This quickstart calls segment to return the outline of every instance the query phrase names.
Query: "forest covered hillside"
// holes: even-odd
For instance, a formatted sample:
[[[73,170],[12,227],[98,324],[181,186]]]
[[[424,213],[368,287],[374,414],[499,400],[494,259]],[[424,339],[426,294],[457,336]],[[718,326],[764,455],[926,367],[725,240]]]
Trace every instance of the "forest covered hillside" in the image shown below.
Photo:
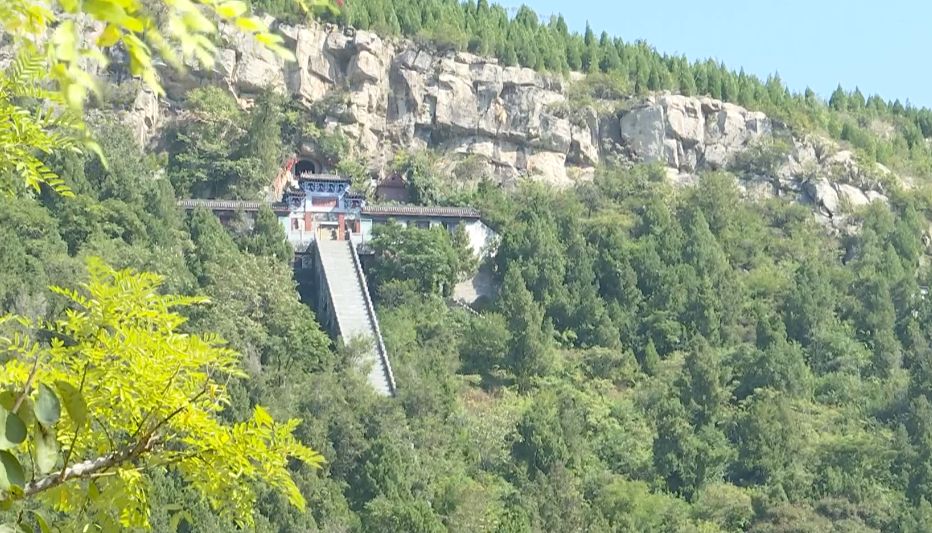
[[[88,12],[113,26],[56,24],[48,55],[1,29],[14,54],[0,78],[0,261],[0,523],[23,529],[306,532],[570,532],[922,532],[932,530],[932,309],[928,294],[932,112],[840,89],[828,102],[706,62],[663,56],[645,44],[569,32],[560,18],[544,22],[526,8],[511,19],[501,7],[480,2],[351,0],[309,16],[285,1],[253,0],[252,7],[278,18],[268,31],[234,2],[210,15],[229,21],[212,33],[182,16],[191,34],[216,40],[217,62],[182,73],[138,62],[134,24]],[[376,232],[366,275],[397,386],[395,397],[380,397],[368,386],[358,344],[329,338],[305,295],[312,280],[296,275],[293,250],[272,208],[221,220],[207,209],[180,210],[180,198],[218,198],[266,202],[284,162],[296,154],[314,158],[373,201],[380,178],[399,175],[416,205],[475,207],[498,238],[495,253],[477,265],[455,232],[389,225]],[[492,276],[494,292],[468,310],[450,300],[450,287],[481,270]],[[72,71],[68,44],[95,43],[117,61]],[[66,87],[80,79],[88,71],[101,82],[101,96],[76,109]],[[527,160],[562,153],[560,180],[541,179]],[[3,28],[30,28],[22,11],[0,9]],[[499,97],[506,116],[476,116]],[[98,37],[121,27],[114,43]]]

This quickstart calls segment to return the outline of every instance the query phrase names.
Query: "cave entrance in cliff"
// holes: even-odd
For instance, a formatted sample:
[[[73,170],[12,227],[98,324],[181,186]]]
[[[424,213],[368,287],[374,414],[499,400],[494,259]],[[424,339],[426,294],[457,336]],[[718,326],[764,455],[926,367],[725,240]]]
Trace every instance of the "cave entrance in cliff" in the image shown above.
[[[294,173],[295,177],[301,177],[305,175],[310,175],[319,173],[319,167],[317,163],[311,160],[305,159],[301,159],[296,162],[294,169]]]

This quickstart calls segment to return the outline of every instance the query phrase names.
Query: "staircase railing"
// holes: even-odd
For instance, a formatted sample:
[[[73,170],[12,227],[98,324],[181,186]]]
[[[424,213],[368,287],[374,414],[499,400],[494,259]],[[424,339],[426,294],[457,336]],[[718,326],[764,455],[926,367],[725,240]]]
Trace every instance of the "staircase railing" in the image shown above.
[[[396,384],[394,376],[385,346],[367,284],[365,275],[355,245],[350,241],[346,242],[350,248],[353,261],[357,276],[361,283],[366,309],[375,334],[375,338],[376,348],[385,371],[391,395],[396,395]]]

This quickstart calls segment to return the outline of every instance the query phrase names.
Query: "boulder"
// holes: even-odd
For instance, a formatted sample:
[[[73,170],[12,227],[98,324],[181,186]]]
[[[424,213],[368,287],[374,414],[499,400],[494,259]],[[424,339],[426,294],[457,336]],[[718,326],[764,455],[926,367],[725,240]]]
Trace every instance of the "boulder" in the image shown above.
[[[465,80],[459,77],[441,73],[438,78],[438,86],[436,94],[436,108],[434,114],[434,126],[473,133],[477,126],[477,112],[478,106],[476,96],[470,84]]]
[[[228,48],[223,48],[218,50],[215,60],[213,71],[218,78],[228,83],[232,83],[232,78],[237,64],[236,51]]]
[[[535,177],[540,181],[559,187],[564,187],[572,185],[572,181],[568,176],[566,170],[566,157],[564,153],[550,152],[539,152],[527,156],[527,170],[528,174]]]
[[[368,51],[363,50],[351,59],[347,68],[346,78],[351,85],[356,85],[377,82],[382,78],[384,68],[379,59],[376,55]]]
[[[558,152],[565,154],[569,151],[572,138],[572,133],[569,121],[565,119],[556,117],[548,114],[543,114],[540,119],[540,138],[533,144],[544,150]]]
[[[137,94],[130,109],[125,115],[124,122],[130,125],[135,139],[139,146],[145,147],[156,134],[161,121],[160,105],[158,95],[148,88],[141,88]]]
[[[403,68],[415,70],[423,73],[430,70],[434,61],[434,57],[425,51],[408,48],[401,52],[397,57],[396,64],[398,68]]]
[[[591,166],[598,164],[600,160],[599,145],[599,118],[594,108],[589,107],[580,111],[571,127],[570,151],[568,155],[568,161],[573,164]]]
[[[870,200],[862,190],[849,184],[837,184],[836,188],[839,199],[843,202],[847,204],[848,207],[854,209],[870,203]]]
[[[333,30],[328,33],[324,43],[323,51],[332,55],[335,57],[348,57],[351,53],[351,47],[352,39],[345,31]]]
[[[710,114],[706,123],[705,141],[709,144],[717,144],[722,146],[727,150],[734,150],[745,142],[748,136],[744,109],[729,103],[724,103],[721,110]]]
[[[657,162],[666,160],[664,141],[664,110],[662,106],[657,104],[650,104],[645,106],[633,109],[621,116],[620,123],[620,132],[622,140],[628,145],[637,160],[645,162]]]
[[[505,67],[502,72],[502,81],[504,85],[519,86],[539,86],[544,84],[539,81],[540,75],[531,69],[518,67]]]
[[[383,53],[383,41],[374,33],[367,31],[357,30],[353,36],[352,44],[355,49],[359,51],[366,51],[378,56]]]
[[[703,151],[701,165],[713,170],[721,169],[727,166],[736,154],[727,145],[721,144],[712,144],[705,147],[705,150]]]
[[[285,86],[282,59],[270,51],[253,42],[242,50],[239,59],[236,64],[232,82],[237,92],[242,93],[258,93],[266,89],[282,92]]]
[[[808,181],[803,184],[803,190],[812,203],[821,211],[830,218],[840,214],[840,205],[838,195],[835,189],[827,179],[821,178]]]
[[[863,192],[867,198],[869,202],[873,202],[878,201],[884,203],[890,202],[887,196],[877,191],[868,190]]]
[[[703,144],[705,136],[705,123],[701,105],[697,99],[679,95],[664,95],[659,102],[664,106],[667,128],[667,135],[677,139],[685,145],[690,147]]]
[[[665,138],[663,141],[663,157],[661,160],[662,163],[671,168],[676,169],[680,169],[680,163],[679,156],[681,152],[681,147],[678,140],[670,138]]]
[[[748,112],[746,115],[746,128],[751,137],[758,137],[762,135],[772,134],[773,128],[771,120],[762,112]]]

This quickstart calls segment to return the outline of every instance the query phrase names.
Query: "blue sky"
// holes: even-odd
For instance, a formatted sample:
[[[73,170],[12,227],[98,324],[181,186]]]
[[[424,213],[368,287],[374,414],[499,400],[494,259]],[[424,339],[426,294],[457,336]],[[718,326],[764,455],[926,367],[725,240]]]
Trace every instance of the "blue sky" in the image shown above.
[[[662,52],[684,54],[691,59],[712,57],[735,69],[741,68],[762,78],[777,71],[791,90],[798,91],[808,86],[826,99],[839,82],[848,90],[858,86],[866,96],[876,93],[887,99],[910,100],[914,105],[932,107],[932,63],[928,55],[932,50],[932,3],[925,0],[887,0],[882,2],[859,0],[707,0],[703,2],[680,0],[597,1],[543,0],[498,0],[508,8],[528,4],[545,18],[551,14],[562,13],[571,29],[582,31],[588,19],[596,34],[605,30],[628,41],[643,39]]]

